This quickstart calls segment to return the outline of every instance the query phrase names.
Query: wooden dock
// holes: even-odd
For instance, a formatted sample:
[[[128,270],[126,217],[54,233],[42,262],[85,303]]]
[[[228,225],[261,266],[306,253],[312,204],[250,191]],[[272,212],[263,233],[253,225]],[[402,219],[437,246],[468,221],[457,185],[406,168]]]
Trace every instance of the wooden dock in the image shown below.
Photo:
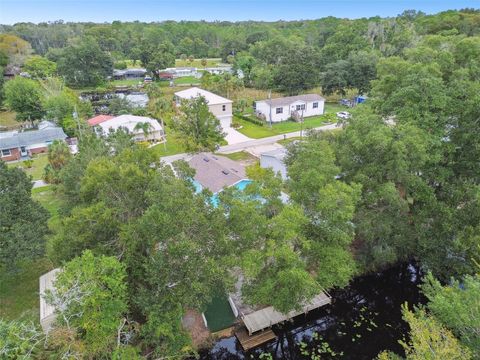
[[[235,332],[235,334],[245,352],[251,349],[261,345],[269,341],[276,339],[277,336],[275,334],[271,329],[267,329],[259,332],[252,335],[249,335],[248,331],[245,327],[241,327],[240,329]]]

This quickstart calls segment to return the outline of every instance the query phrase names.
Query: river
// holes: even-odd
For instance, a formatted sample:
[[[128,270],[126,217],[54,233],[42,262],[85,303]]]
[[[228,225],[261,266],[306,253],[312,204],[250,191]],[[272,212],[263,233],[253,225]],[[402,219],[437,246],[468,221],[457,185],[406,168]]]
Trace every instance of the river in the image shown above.
[[[214,343],[212,348],[201,352],[200,358],[217,360],[259,359],[261,353],[270,353],[273,359],[312,359],[311,354],[321,354],[320,359],[341,359],[372,360],[383,350],[390,350],[402,355],[402,349],[398,342],[408,331],[408,326],[401,318],[401,305],[405,302],[412,304],[424,303],[425,299],[419,291],[421,276],[417,267],[410,264],[401,264],[378,273],[356,277],[347,288],[331,291],[333,303],[325,307],[311,312],[305,316],[299,316],[292,322],[282,326],[274,327],[274,331],[278,336],[277,340],[251,351],[246,356],[235,337],[221,339]]]

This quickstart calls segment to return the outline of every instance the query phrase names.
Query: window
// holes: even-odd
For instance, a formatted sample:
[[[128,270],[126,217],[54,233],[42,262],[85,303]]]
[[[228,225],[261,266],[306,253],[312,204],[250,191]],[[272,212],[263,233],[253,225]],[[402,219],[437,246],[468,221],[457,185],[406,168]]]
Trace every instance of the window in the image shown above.
[[[283,107],[280,107],[276,108],[276,114],[282,114],[283,112]]]
[[[305,110],[305,104],[301,104],[303,105],[296,105],[296,109],[297,111],[301,110]]]
[[[226,111],[226,105],[222,105],[222,111]]]
[[[313,105],[314,110],[316,108],[318,108],[318,102],[314,102]]]
[[[11,154],[11,153],[10,149],[2,149],[1,153],[2,157],[6,156],[10,156]]]

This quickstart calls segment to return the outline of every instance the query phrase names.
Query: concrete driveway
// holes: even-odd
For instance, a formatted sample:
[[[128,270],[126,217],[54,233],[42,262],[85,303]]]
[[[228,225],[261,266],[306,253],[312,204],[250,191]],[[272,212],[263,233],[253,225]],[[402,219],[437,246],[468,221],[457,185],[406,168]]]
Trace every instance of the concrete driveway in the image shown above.
[[[241,143],[247,141],[252,140],[252,139],[235,130],[234,128],[230,127],[223,129],[226,134],[225,139],[228,143],[230,145]]]

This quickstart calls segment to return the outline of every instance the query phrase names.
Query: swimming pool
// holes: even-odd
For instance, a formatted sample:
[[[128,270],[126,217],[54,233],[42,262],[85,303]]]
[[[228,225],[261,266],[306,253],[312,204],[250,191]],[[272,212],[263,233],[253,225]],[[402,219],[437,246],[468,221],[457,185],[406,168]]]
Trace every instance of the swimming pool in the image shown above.
[[[247,186],[252,183],[252,180],[247,179],[243,179],[236,183],[237,184],[231,185],[242,191],[244,191]],[[214,194],[210,199],[211,204],[215,207],[218,207],[219,203],[219,199],[218,194],[221,192],[217,192],[219,193]]]

